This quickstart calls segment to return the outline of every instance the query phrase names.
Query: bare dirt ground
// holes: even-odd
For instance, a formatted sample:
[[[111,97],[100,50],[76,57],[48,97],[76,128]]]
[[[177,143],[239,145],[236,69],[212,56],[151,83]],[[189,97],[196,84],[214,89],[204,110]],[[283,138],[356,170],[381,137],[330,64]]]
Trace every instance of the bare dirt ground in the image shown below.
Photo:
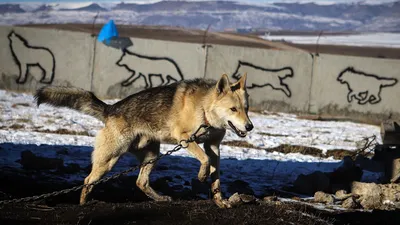
[[[268,41],[258,37],[259,34],[240,34],[228,32],[207,32],[203,30],[186,29],[177,27],[126,25],[117,25],[120,36],[124,36],[162,40],[193,43],[230,45],[247,47],[284,50],[302,51],[312,53],[320,53],[344,55],[380,58],[400,59],[400,48],[374,47],[343,46],[335,45],[328,45],[302,44],[298,44],[276,41]],[[94,26],[91,24],[28,24],[20,26],[29,27],[34,27],[65,30],[85,32],[97,35],[104,24],[97,24]],[[308,32],[304,33],[298,32],[275,32],[276,34],[299,35],[318,35],[318,32]],[[324,33],[324,35],[338,35],[347,33],[331,33],[333,34]]]
[[[156,190],[162,190],[162,194],[167,194],[173,197],[174,201],[169,203],[155,202],[149,199],[135,187],[135,176],[128,176],[96,186],[88,204],[84,206],[78,205],[79,191],[74,192],[32,202],[14,204],[0,205],[0,224],[40,224],[44,225],[67,224],[183,224],[313,224],[398,224],[400,220],[400,211],[374,211],[370,212],[350,211],[346,212],[321,210],[296,202],[267,201],[260,197],[258,201],[237,206],[231,209],[220,209],[209,199],[202,199],[188,192],[176,192],[165,183],[168,178],[156,181],[152,184]],[[64,181],[50,179],[40,171],[13,171],[4,167],[0,174],[0,199],[10,199],[31,196],[60,190],[77,185]],[[296,197],[271,191],[271,196],[276,196],[297,199]]]

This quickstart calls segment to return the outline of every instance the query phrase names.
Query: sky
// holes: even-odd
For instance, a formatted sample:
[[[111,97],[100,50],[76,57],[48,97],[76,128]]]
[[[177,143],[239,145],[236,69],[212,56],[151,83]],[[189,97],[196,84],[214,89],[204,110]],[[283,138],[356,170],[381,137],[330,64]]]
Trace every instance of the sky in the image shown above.
[[[282,2],[308,2],[329,3],[337,3],[356,2],[365,1],[373,3],[377,3],[392,2],[397,0],[238,0],[236,1],[243,2],[265,3]],[[5,2],[9,3],[14,2],[16,3],[21,2],[44,2],[48,3],[63,2],[120,2],[123,0],[0,0],[0,2],[5,3]],[[123,2],[138,2],[142,3],[149,2],[153,2],[157,0],[126,0]],[[192,0],[188,0],[186,1],[190,1]]]

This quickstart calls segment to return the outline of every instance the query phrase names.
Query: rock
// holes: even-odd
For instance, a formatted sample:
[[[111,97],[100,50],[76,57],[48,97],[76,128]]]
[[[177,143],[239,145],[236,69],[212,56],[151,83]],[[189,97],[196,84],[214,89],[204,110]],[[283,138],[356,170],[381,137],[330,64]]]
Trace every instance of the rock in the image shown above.
[[[360,196],[359,200],[362,207],[366,209],[377,209],[386,210],[391,207],[397,207],[400,202],[400,184],[379,184],[371,183],[353,182],[352,187],[352,193]]]
[[[337,192],[336,190],[335,196],[337,199],[341,199],[346,198],[344,197],[348,195],[347,191],[343,190],[338,190]]]
[[[238,193],[237,192],[230,197],[229,198],[228,200],[231,205],[234,206],[241,205],[243,203]]]
[[[298,176],[294,183],[294,188],[296,192],[305,194],[312,195],[316,192],[321,191],[328,191],[330,186],[330,180],[328,176],[324,173],[320,171],[316,171],[310,174],[306,175],[302,174]]]
[[[336,199],[341,200],[342,200],[342,201],[347,199],[348,198],[354,196],[358,196],[352,193],[347,193],[347,191],[343,190],[338,190],[337,192],[336,190],[335,197]]]
[[[243,194],[254,195],[254,192],[250,186],[249,183],[246,182],[241,180],[235,180],[234,182],[230,183],[227,190],[229,191],[227,192],[233,193],[237,192]]]
[[[237,192],[233,194],[228,200],[231,205],[234,206],[250,203],[252,203],[256,201],[257,200],[253,195],[239,194]]]
[[[64,167],[64,163],[62,159],[52,158],[37,156],[27,149],[26,151],[21,152],[21,158],[20,162],[22,165],[24,169],[43,170],[47,170],[58,169]]]
[[[370,183],[353,182],[352,185],[352,193],[360,196],[360,203],[364,209],[379,209],[382,204],[382,191],[378,184]]]
[[[324,193],[324,192],[319,191],[315,193],[314,197],[314,201],[317,202],[321,203],[332,204],[334,201],[334,199],[332,195]]]
[[[354,209],[358,208],[358,204],[357,203],[354,199],[355,198],[351,197],[346,199],[342,202],[342,207],[349,209]]]
[[[387,184],[385,185],[379,185],[381,188],[383,194],[383,198],[384,200],[388,200],[394,202],[400,202],[400,185],[398,184]]]
[[[267,196],[263,198],[264,201],[273,202],[273,201],[277,201],[278,200],[277,196]]]
[[[241,200],[245,203],[251,203],[256,201],[257,200],[255,196],[251,195],[241,194],[240,195]]]

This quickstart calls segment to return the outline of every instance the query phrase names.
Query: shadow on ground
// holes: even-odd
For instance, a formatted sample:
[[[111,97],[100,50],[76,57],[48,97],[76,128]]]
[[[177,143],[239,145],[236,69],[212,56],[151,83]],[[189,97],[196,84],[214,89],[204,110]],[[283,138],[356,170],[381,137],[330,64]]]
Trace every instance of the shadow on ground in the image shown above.
[[[78,206],[80,190],[31,203],[13,204],[0,206],[0,224],[205,224],[347,224],[374,224],[378,222],[388,224],[399,224],[393,221],[400,221],[400,213],[391,211],[331,213],[295,203],[266,203],[262,201],[254,204],[244,205],[228,210],[219,209],[210,201],[209,184],[202,184],[196,180],[199,164],[195,159],[189,157],[169,156],[160,161],[156,169],[152,174],[153,178],[151,184],[155,190],[173,197],[174,201],[170,203],[157,203],[147,198],[135,185],[136,173],[96,186],[91,197],[92,203],[85,206]],[[0,145],[0,199],[10,199],[35,195],[61,190],[81,184],[82,180],[90,171],[90,159],[91,147],[79,146],[24,145],[20,144],[4,143]],[[278,195],[284,197],[293,197],[273,190],[274,179],[280,180],[291,177],[287,174],[293,175],[294,171],[302,171],[334,168],[338,166],[330,163],[287,162],[271,160],[250,160],[221,159],[222,173],[222,186],[228,197],[235,192],[253,194],[255,189],[266,189],[257,198],[269,195]],[[120,171],[138,163],[131,157],[127,156],[122,158],[111,173]],[[45,156],[54,160],[50,162],[41,160]]]

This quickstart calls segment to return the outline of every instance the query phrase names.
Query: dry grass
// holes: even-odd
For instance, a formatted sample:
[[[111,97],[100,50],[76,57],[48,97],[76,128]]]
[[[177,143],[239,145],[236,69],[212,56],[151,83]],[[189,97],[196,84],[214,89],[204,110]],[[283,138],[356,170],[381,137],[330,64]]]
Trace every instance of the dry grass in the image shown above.
[[[310,120],[317,121],[323,121],[342,122],[350,122],[363,124],[374,125],[380,125],[378,124],[380,123],[375,120],[362,118],[358,118],[354,117],[354,118],[339,116],[318,115],[310,115],[307,114],[303,115],[298,115],[297,118],[300,119]]]
[[[30,104],[28,103],[16,103],[11,106],[13,108],[17,108],[18,106],[29,107],[30,107]]]
[[[260,149],[264,149],[259,147],[258,147],[251,144],[246,141],[234,140],[232,141],[227,141],[220,143],[223,145],[225,145],[237,147],[249,148]]]
[[[61,134],[72,135],[91,136],[87,131],[73,131],[62,128],[60,129],[54,130],[50,130],[46,129],[44,130],[36,129],[34,130],[35,132],[46,133]]]
[[[325,154],[323,154],[322,150],[316,148],[303,146],[291,145],[284,144],[274,148],[268,148],[268,149],[255,146],[253,144],[249,143],[246,141],[236,140],[232,140],[234,141],[226,141],[221,143],[222,145],[226,145],[235,147],[250,148],[261,150],[265,150],[269,152],[279,152],[284,154],[295,153],[299,153],[305,155],[309,155],[322,158],[328,158],[332,156],[335,159],[340,160],[344,158],[346,156],[353,156],[354,152],[346,150],[340,149],[330,150]]]
[[[289,137],[289,135],[279,134],[274,134],[263,132],[261,132],[257,133],[264,136],[279,137]]]
[[[16,130],[25,128],[26,127],[22,124],[14,124],[9,127],[7,128],[12,129],[16,129]]]
[[[325,157],[321,150],[316,148],[301,146],[292,145],[288,145],[284,144],[274,148],[266,149],[269,152],[274,152],[274,151],[286,154],[291,153],[300,153],[306,155],[310,155],[318,157]]]
[[[353,156],[354,154],[354,152],[346,150],[338,149],[334,149],[336,150],[331,150],[327,151],[326,156],[327,157],[331,157],[332,155],[334,159],[340,160],[344,158],[346,156]]]

